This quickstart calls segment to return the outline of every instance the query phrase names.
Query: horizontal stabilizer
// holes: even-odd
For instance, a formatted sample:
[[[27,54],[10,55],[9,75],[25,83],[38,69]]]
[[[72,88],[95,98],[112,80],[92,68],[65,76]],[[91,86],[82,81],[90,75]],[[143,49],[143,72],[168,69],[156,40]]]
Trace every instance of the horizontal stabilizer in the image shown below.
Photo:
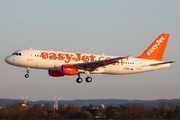
[[[150,66],[155,66],[164,64],[173,63],[176,61],[166,61],[168,62],[164,62],[158,63],[150,64]]]
[[[166,64],[173,63],[176,61],[168,61],[166,62],[154,63],[152,64],[140,66],[142,67],[155,66]]]

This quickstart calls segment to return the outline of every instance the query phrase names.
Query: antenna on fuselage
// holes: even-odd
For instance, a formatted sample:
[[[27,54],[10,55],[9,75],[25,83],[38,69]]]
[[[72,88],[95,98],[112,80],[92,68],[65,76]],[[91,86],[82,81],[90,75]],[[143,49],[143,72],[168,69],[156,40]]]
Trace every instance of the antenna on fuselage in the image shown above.
[[[30,47],[30,50],[32,50],[32,47]]]

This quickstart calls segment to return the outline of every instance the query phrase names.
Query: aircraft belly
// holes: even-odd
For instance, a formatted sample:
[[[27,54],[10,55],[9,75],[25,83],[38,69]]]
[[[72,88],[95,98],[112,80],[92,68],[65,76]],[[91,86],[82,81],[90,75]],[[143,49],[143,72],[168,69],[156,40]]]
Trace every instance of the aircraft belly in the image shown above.
[[[41,60],[43,61],[38,62],[38,67],[36,68],[43,69],[51,69],[55,67],[55,65],[56,61],[45,60]]]
[[[33,59],[33,61],[21,60],[22,61],[18,63],[20,63],[19,66],[22,67],[28,67],[38,69],[49,69],[54,68],[55,62],[51,61],[43,60],[43,61],[37,58],[38,59]]]
[[[106,74],[130,74],[135,72],[134,69],[134,67],[132,66],[119,65],[117,66],[108,66],[105,68],[104,69],[104,70]]]

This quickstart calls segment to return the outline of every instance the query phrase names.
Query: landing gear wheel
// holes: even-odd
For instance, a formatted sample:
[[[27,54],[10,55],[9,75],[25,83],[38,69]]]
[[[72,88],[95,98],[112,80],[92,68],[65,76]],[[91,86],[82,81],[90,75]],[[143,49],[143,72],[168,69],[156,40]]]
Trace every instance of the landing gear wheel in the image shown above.
[[[25,74],[25,78],[28,78],[29,76],[29,74]]]
[[[80,77],[79,76],[76,80],[77,83],[82,83],[83,81],[84,80]]]
[[[27,74],[25,74],[25,78],[28,78],[29,76],[30,68],[28,66],[26,69]]]
[[[85,81],[86,79],[86,82],[92,82],[92,78],[90,77],[86,77]]]

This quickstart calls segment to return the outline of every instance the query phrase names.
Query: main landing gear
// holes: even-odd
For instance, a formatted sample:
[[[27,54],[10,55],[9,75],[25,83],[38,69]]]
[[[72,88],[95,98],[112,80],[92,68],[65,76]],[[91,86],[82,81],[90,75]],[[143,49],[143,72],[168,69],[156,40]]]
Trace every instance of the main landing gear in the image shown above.
[[[89,76],[87,76],[85,80],[86,80],[87,84],[88,83],[92,82],[92,78],[90,76],[89,72],[84,72]],[[78,77],[76,80],[77,83],[82,83],[83,81],[84,80],[80,77],[80,73],[79,72]]]
[[[27,72],[26,70],[27,74],[25,74],[25,78],[28,78],[29,76],[30,68],[28,67],[26,68]]]

